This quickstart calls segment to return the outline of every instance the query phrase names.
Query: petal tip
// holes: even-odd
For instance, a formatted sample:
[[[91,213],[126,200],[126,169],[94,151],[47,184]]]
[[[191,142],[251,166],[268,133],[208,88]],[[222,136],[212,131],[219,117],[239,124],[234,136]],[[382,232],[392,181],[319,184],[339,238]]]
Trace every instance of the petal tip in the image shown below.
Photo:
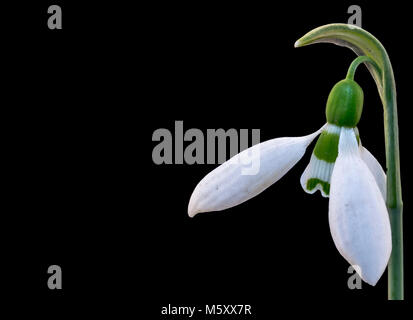
[[[294,47],[296,48],[300,47],[301,43],[300,44],[300,40],[298,40],[294,43]]]
[[[188,216],[192,218],[198,213],[200,212],[199,209],[198,211],[195,205],[194,197],[192,195],[188,205]]]
[[[191,219],[192,218],[196,215],[202,211],[197,210],[194,208],[188,208],[188,215]]]
[[[361,276],[362,280],[372,286],[375,286],[381,277],[382,274],[377,275],[372,275],[362,274]]]
[[[192,218],[197,214],[197,212],[188,210],[188,215],[191,219]]]
[[[373,280],[363,279],[365,282],[372,286],[375,286],[377,283],[379,279],[372,281]]]

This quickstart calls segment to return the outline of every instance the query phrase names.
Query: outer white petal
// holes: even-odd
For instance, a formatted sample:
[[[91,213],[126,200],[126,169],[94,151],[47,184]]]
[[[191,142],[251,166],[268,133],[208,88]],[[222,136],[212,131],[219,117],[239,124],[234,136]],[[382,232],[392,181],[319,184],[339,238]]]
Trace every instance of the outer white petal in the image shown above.
[[[350,129],[342,128],[339,145],[339,153],[332,173],[329,208],[329,220],[331,233],[336,246],[340,253],[350,264],[359,266],[362,279],[371,285],[375,285],[385,270],[391,251],[391,232],[388,214],[384,200],[375,179],[360,155],[354,131]]]
[[[386,175],[382,167],[375,157],[370,153],[367,149],[360,145],[360,152],[362,160],[366,163],[367,166],[373,175],[380,190],[382,194],[384,199],[386,199]]]
[[[302,137],[290,137],[273,139],[256,145],[243,151],[218,167],[204,177],[196,187],[190,199],[188,207],[188,213],[191,218],[201,212],[218,211],[226,209],[237,205],[259,194],[278,180],[288,172],[303,156],[307,147],[316,136],[320,133],[321,129],[312,134]]]

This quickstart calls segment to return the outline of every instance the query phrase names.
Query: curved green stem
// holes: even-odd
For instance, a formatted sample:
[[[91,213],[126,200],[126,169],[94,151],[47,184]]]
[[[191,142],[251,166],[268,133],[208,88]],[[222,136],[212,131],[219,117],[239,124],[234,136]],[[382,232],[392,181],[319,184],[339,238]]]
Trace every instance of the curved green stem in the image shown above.
[[[352,62],[348,70],[348,72],[346,78],[347,79],[349,79],[354,80],[354,76],[357,68],[360,64],[364,62],[368,62],[371,63],[376,70],[380,70],[379,69],[376,63],[370,58],[366,56],[359,56]]]
[[[326,42],[332,43],[352,49],[357,55],[366,56],[374,62],[366,65],[369,70],[376,83],[383,106],[384,110],[384,124],[386,155],[387,177],[387,196],[386,203],[388,208],[392,232],[392,251],[388,266],[388,299],[393,300],[402,300],[404,296],[403,263],[403,257],[402,206],[403,208],[400,175],[399,147],[398,132],[398,124],[395,81],[391,64],[386,51],[382,44],[372,35],[366,31],[356,26],[345,24],[331,24],[319,27],[309,32],[301,38],[295,43],[295,47],[299,47],[315,43]]]

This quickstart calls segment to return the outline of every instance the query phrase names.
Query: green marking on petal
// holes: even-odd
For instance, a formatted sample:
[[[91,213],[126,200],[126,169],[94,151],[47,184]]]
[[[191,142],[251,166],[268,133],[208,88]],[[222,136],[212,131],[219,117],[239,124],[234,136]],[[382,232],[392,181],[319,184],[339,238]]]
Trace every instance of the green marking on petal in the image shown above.
[[[341,131],[343,127],[328,123],[318,139],[309,163],[302,175],[300,179],[301,185],[306,192],[312,194],[319,190],[324,197],[328,197],[330,190],[330,181],[335,162],[338,155],[338,148]],[[358,129],[354,128],[355,135],[358,135]]]
[[[323,192],[327,195],[329,195],[330,187],[330,183],[323,181],[317,178],[310,178],[307,182],[306,186],[308,190],[314,190],[319,184],[322,188]]]
[[[327,162],[334,163],[338,155],[338,151],[339,135],[334,133],[330,133],[326,131],[323,131],[318,139],[315,147],[313,152],[318,159],[323,160]]]
[[[300,183],[303,188],[305,192],[312,194],[319,190],[320,190],[323,197],[329,197],[329,185],[331,177],[332,172],[335,164],[322,160],[318,159],[313,153],[310,160],[308,165],[304,171],[300,179]]]

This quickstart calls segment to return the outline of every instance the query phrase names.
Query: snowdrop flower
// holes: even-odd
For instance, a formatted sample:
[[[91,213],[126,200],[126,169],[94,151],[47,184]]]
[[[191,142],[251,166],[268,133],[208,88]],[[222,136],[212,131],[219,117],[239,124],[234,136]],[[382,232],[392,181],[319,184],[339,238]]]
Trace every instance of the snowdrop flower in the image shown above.
[[[219,211],[233,207],[256,196],[284,176],[303,156],[310,143],[319,136],[311,156],[310,161],[300,179],[301,187],[308,193],[313,193],[319,190],[324,197],[329,197],[329,222],[332,238],[339,252],[356,270],[365,282],[375,285],[385,270],[391,253],[391,232],[389,218],[385,202],[386,192],[386,176],[381,166],[371,153],[362,146],[357,127],[363,109],[363,90],[350,76],[334,85],[327,100],[326,113],[327,122],[322,128],[307,136],[278,138],[266,141],[243,151],[218,167],[203,178],[196,187],[189,201],[188,212],[190,218],[201,212]],[[252,154],[252,161],[260,161],[259,171],[254,175],[243,174],[243,162],[239,160],[248,154]]]

